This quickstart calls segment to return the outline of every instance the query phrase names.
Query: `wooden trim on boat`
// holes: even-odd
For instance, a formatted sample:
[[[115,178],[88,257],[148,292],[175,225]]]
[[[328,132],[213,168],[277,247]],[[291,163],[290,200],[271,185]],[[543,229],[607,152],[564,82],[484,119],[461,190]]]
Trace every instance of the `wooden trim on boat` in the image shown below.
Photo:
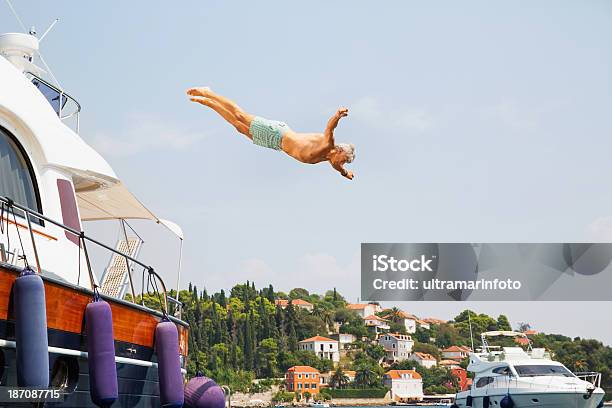
[[[45,290],[48,328],[79,334],[83,333],[85,328],[84,315],[86,306],[92,299],[92,292],[83,288],[57,282],[43,276]],[[140,306],[110,298],[104,298],[111,306],[113,318],[113,324],[114,336],[116,341],[154,348],[154,337],[156,325],[163,318],[157,313]],[[18,275],[16,271],[0,266],[0,320],[14,320],[11,303],[12,285]],[[186,356],[188,351],[188,326],[183,322],[172,319],[177,324],[179,335],[179,354]]]
[[[29,230],[28,226],[24,224],[22,224],[13,220],[7,219],[3,217],[0,217],[0,222],[7,222],[7,220],[9,224],[15,225],[19,228],[27,230]],[[32,227],[32,232],[35,234],[45,238],[49,240],[55,241],[59,240],[55,237],[33,228]]]

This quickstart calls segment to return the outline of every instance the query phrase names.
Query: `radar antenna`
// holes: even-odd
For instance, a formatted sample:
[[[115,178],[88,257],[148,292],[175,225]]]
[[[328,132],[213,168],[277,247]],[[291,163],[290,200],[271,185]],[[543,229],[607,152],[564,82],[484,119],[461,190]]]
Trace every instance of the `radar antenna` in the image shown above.
[[[12,13],[21,27],[24,33],[28,32],[27,33],[35,37],[37,33],[35,27],[33,27],[29,30],[26,29],[25,25],[19,16],[10,0],[5,0]],[[36,52],[40,60],[44,66],[47,72],[57,87],[62,91],[63,88],[44,59],[42,54],[39,48]],[[59,19],[55,19],[45,31],[42,36],[38,40],[38,42],[42,41],[45,37],[59,21]]]

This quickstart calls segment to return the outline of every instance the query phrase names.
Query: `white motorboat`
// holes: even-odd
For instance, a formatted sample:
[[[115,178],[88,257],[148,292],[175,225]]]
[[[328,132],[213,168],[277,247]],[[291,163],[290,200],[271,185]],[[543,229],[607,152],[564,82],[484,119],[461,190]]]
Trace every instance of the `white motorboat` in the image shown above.
[[[95,240],[83,232],[85,221],[118,221],[124,229],[128,219],[148,219],[166,227],[182,240],[182,233],[177,225],[158,218],[131,193],[104,159],[82,139],[78,131],[80,105],[60,87],[41,77],[45,73],[33,62],[39,53],[39,40],[33,32],[0,34],[0,381],[4,387],[29,386],[19,376],[20,364],[18,348],[36,341],[43,366],[30,367],[30,373],[36,373],[38,383],[47,384],[62,398],[52,406],[96,407],[91,394],[97,390],[94,380],[90,381],[90,361],[97,356],[88,346],[85,313],[92,300],[104,299],[112,307],[111,338],[114,343],[117,378],[108,380],[116,383],[118,391],[116,407],[143,407],[160,406],[160,379],[156,328],[161,321],[175,322],[178,335],[180,369],[185,373],[188,343],[188,324],[180,319],[180,303],[169,295],[163,277],[137,257],[142,240],[128,234],[126,229],[114,248]],[[28,297],[24,305],[37,304],[42,329],[47,335],[18,337],[16,326],[27,319],[17,319],[15,311],[15,284],[26,271],[40,275],[42,291]],[[142,282],[149,281],[158,295],[160,312],[138,302],[134,284],[141,269]],[[109,252],[109,266],[100,277],[90,260],[87,247]],[[139,297],[143,299],[146,288],[143,283]],[[45,353],[48,349],[48,367]]]
[[[559,362],[552,360],[550,354],[543,348],[531,348],[530,342],[527,351],[520,347],[498,347],[489,345],[487,338],[502,336],[527,338],[526,334],[509,331],[493,331],[482,334],[482,348],[470,354],[470,361],[467,369],[475,374],[474,382],[470,390],[457,393],[454,407],[463,407],[486,408],[490,407],[513,408],[538,407],[543,408],[595,408],[603,406],[604,391],[600,386],[601,377],[600,373],[588,373],[574,374]]]

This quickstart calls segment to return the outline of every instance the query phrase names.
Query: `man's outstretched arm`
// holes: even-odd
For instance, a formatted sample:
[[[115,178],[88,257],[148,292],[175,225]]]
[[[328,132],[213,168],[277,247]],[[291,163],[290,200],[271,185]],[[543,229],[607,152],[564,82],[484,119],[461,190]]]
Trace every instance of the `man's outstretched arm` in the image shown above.
[[[338,124],[341,118],[348,116],[348,108],[340,108],[329,120],[326,127],[324,134],[327,141],[332,145],[334,145],[334,131]]]

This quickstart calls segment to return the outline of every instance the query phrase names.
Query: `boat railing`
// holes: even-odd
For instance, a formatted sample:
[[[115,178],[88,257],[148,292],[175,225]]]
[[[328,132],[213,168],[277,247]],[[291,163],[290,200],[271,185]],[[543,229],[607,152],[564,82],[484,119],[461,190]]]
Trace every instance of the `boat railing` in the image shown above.
[[[155,293],[158,294],[161,308],[164,313],[168,314],[168,304],[171,303],[179,306],[178,311],[180,308],[181,302],[169,296],[167,290],[165,283],[161,277],[152,267],[129,255],[121,252],[97,240],[86,235],[83,231],[79,231],[21,205],[6,197],[0,196],[0,205],[8,210],[6,214],[2,213],[6,218],[7,223],[11,222],[8,215],[23,217],[26,221],[26,225],[23,227],[28,229],[34,257],[35,265],[39,274],[43,271],[41,264],[32,227],[32,218],[45,221],[62,229],[68,233],[72,234],[79,239],[80,246],[83,251],[85,260],[90,277],[91,286],[92,291],[97,291],[98,287],[94,278],[94,274],[87,249],[87,242],[113,253],[123,257],[128,261],[143,268],[143,283],[145,279],[145,273],[147,276],[147,283],[151,284]],[[141,290],[141,300],[144,300],[144,283]],[[135,296],[131,296],[131,302],[135,304],[138,302]],[[133,285],[133,278],[129,272],[130,285]],[[14,226],[19,229],[21,224]],[[0,223],[5,220],[0,217]],[[157,286],[158,282],[161,289]],[[146,307],[143,302],[141,305]],[[20,256],[24,257],[25,253]],[[16,218],[14,222],[17,224]]]
[[[81,106],[77,100],[62,89],[28,71],[26,75],[30,80],[39,90],[48,101],[58,116],[62,121],[66,121],[69,119],[73,119],[76,133],[78,134],[80,129],[80,122],[79,117],[81,109]]]
[[[577,372],[573,374],[578,378],[585,381],[589,382],[595,386],[600,388],[601,382],[601,373],[597,372]]]

